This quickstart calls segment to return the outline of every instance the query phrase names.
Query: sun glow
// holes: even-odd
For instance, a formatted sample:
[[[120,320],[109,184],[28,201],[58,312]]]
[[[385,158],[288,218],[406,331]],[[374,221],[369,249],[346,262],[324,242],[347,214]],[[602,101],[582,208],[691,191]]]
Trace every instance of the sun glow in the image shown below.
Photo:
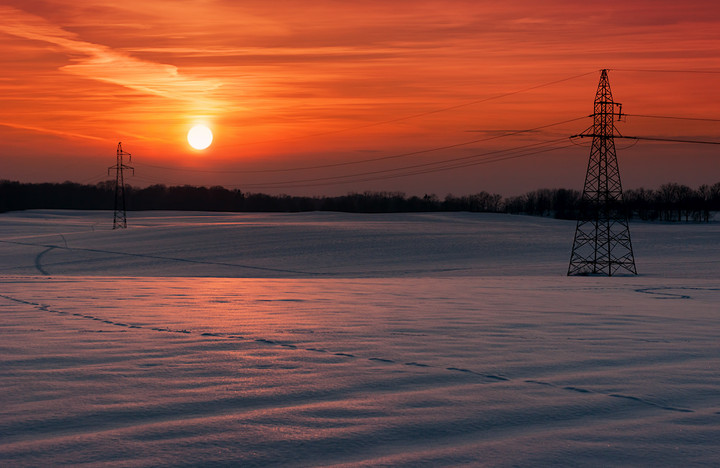
[[[207,126],[203,125],[196,125],[190,129],[187,135],[187,140],[191,147],[198,150],[203,150],[210,146],[213,139],[213,135],[211,131]]]

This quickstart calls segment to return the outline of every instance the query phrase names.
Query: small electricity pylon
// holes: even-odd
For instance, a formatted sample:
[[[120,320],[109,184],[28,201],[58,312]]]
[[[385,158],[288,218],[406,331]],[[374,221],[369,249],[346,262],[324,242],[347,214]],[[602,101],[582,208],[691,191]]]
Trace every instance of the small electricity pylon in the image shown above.
[[[127,228],[126,207],[126,201],[124,177],[124,169],[132,170],[134,176],[134,168],[123,163],[123,156],[128,156],[128,161],[131,161],[131,154],[122,150],[121,142],[119,142],[117,148],[117,160],[116,165],[108,168],[108,176],[111,170],[116,170],[116,174],[114,200],[114,208],[113,229]]]
[[[637,274],[629,231],[627,213],[623,206],[621,182],[614,141],[616,129],[614,123],[616,115],[619,121],[622,115],[622,105],[613,101],[607,71],[603,68],[594,102],[593,125],[577,137],[592,137],[592,143],[570,262],[567,275],[585,275],[592,274],[612,276],[621,269],[633,274]]]

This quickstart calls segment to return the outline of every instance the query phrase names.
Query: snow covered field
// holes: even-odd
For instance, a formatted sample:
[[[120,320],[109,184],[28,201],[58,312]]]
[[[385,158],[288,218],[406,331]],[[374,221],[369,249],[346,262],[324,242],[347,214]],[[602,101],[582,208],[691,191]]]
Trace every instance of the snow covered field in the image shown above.
[[[130,213],[128,230],[110,230],[112,212],[28,211],[0,216],[0,465],[221,466],[717,466],[720,453],[720,225],[631,224],[639,277],[594,278],[565,276],[575,223],[517,216],[462,213],[365,215],[329,213],[275,214]]]

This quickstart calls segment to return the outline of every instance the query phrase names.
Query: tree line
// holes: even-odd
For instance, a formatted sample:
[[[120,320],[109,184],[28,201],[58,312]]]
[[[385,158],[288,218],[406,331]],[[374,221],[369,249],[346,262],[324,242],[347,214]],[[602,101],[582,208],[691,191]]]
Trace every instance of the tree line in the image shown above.
[[[346,195],[314,197],[249,193],[217,186],[212,187],[151,185],[142,189],[127,185],[126,190],[127,210],[171,210],[239,212],[277,212],[330,211],[371,213],[402,212],[461,211],[521,214],[569,219],[576,219],[580,211],[581,192],[569,189],[543,189],[531,191],[519,196],[504,198],[500,195],[483,191],[472,195],[456,196],[450,194],[441,199],[436,195],[408,196],[400,192],[376,192],[350,193]],[[625,204],[630,219],[694,222],[710,221],[713,212],[720,211],[720,182],[713,185],[702,185],[696,189],[676,183],[665,184],[657,189],[632,189],[624,192]],[[105,181],[91,186],[71,182],[34,184],[0,180],[0,212],[31,209],[107,210],[114,208],[114,181]]]
[[[696,189],[677,183],[665,183],[657,189],[647,189],[643,188],[626,190],[623,195],[624,207],[630,219],[638,219],[646,221],[691,222],[709,222],[714,212],[720,211],[720,182],[712,185],[701,185]],[[511,197],[503,201],[504,212],[508,213],[555,217],[562,219],[578,219],[581,203],[581,192],[567,189],[540,189],[515,197]]]

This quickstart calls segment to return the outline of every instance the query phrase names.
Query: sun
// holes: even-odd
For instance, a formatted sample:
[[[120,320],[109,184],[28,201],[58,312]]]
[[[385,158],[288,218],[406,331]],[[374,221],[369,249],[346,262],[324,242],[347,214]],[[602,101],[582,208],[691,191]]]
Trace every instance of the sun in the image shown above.
[[[213,135],[211,131],[207,126],[203,125],[194,125],[189,131],[187,135],[187,139],[189,144],[195,149],[199,150],[203,150],[209,147],[213,139]]]

